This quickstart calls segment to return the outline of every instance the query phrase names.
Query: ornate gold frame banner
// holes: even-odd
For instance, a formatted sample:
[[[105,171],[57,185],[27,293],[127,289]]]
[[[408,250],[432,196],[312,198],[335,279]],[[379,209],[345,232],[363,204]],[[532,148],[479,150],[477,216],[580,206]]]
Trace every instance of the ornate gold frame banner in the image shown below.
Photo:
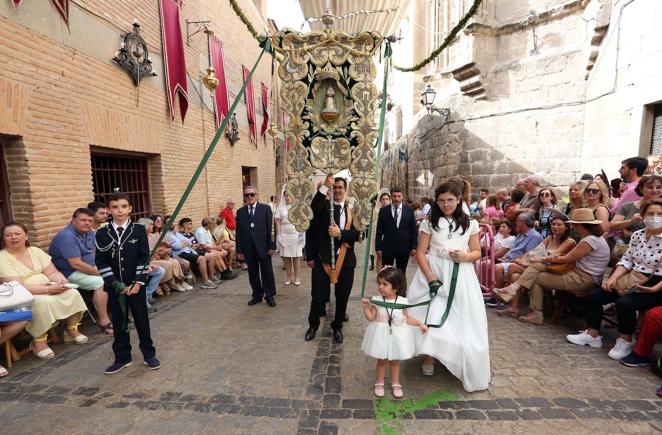
[[[353,223],[358,230],[363,231],[370,223],[371,201],[378,189],[374,146],[377,138],[377,127],[374,116],[378,91],[373,82],[377,74],[373,59],[384,38],[376,32],[364,32],[352,35],[331,30],[306,34],[291,32],[279,32],[272,37],[273,47],[283,56],[277,73],[283,82],[281,90],[282,108],[290,120],[285,129],[285,136],[292,146],[285,158],[285,170],[288,181],[286,188],[293,200],[289,218],[299,232],[306,230],[312,217],[312,211],[309,206],[314,189],[311,179],[314,168],[326,174],[333,174],[348,168],[352,178],[349,188],[350,200],[353,204]]]

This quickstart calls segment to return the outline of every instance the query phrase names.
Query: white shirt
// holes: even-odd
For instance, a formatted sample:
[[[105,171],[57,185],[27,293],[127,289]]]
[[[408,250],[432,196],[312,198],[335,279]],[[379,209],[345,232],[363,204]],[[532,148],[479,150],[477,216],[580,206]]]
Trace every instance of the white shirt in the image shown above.
[[[113,228],[120,237],[123,236],[124,232],[126,229],[130,221],[130,219],[128,219],[121,225],[119,225],[113,220],[111,224]],[[119,234],[118,228],[120,228],[120,226],[123,230],[122,235]]]
[[[195,237],[201,245],[214,245],[213,237],[212,236],[210,231],[201,226],[197,229],[195,233]]]
[[[396,206],[392,205],[392,209],[391,211],[392,215],[396,220],[396,211],[397,209],[397,213],[396,228],[398,228],[399,227],[402,215],[402,204],[398,205],[400,206]]]
[[[334,206],[336,205],[340,206],[340,212],[339,225],[338,225],[341,230],[345,230],[346,220],[346,216],[344,208],[345,208],[345,203],[338,203],[334,201]],[[328,194],[329,190],[328,186],[322,185],[319,189],[320,193],[326,196]]]

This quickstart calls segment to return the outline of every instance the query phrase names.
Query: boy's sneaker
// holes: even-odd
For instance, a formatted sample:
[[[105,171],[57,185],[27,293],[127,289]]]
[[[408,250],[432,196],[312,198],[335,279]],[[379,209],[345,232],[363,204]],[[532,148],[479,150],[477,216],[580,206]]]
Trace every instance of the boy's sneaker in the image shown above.
[[[209,280],[202,284],[201,283],[201,288],[206,289],[214,289],[218,286],[211,281]]]
[[[578,334],[568,335],[566,337],[567,341],[573,344],[578,345],[587,345],[593,348],[602,348],[602,335],[595,338],[588,334],[585,329]]]
[[[630,354],[634,346],[634,341],[629,342],[621,338],[617,338],[616,342],[614,347],[609,351],[608,356],[612,359],[619,361],[621,360]]]
[[[630,367],[635,367],[648,365],[652,362],[649,358],[643,357],[639,355],[632,350],[629,354],[620,361],[623,365]]]
[[[486,299],[484,300],[485,306],[488,307],[492,308],[497,307],[498,303],[498,302],[495,298],[491,297],[492,298]]]
[[[161,367],[160,363],[156,357],[152,357],[148,359],[143,361],[143,365],[144,364],[151,370],[157,370]]]
[[[132,363],[132,361],[122,363],[120,362],[114,362],[112,365],[105,369],[104,374],[109,375],[113,374],[118,372],[124,368],[130,366]]]

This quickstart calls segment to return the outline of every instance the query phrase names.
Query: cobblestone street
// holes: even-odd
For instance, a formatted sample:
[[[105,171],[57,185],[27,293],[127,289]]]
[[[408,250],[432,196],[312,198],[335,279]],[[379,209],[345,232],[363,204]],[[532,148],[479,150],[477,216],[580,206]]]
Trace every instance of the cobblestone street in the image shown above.
[[[307,325],[309,271],[301,287],[279,285],[276,309],[263,304],[251,308],[246,305],[250,292],[246,273],[214,290],[197,290],[161,299],[151,325],[162,369],[154,372],[145,369],[134,346],[134,365],[111,377],[102,373],[111,358],[111,340],[94,333],[89,345],[78,347],[55,345],[56,359],[43,363],[28,355],[13,368],[11,376],[0,383],[0,416],[4,434],[39,433],[65,434],[86,433],[302,433],[371,434],[381,429],[385,433],[431,434],[444,433],[565,433],[654,433],[662,430],[662,400],[656,400],[654,392],[661,380],[645,369],[628,369],[606,357],[611,341],[602,349],[581,348],[567,344],[563,336],[573,329],[569,326],[531,326],[488,312],[493,379],[489,391],[471,394],[462,392],[461,384],[439,365],[433,378],[422,377],[419,358],[403,363],[403,387],[408,401],[373,401],[374,363],[360,351],[364,321],[359,301],[360,269],[357,269],[355,286],[349,309],[350,321],[345,327],[345,342],[341,345],[332,344],[328,322],[315,340],[307,343],[302,339]],[[275,261],[278,282],[284,282],[279,260]]]

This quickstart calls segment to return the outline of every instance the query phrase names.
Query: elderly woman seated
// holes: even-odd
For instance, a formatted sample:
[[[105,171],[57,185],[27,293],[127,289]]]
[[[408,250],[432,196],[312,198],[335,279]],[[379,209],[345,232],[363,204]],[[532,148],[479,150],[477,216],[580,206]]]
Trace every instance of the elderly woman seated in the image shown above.
[[[161,247],[160,245],[149,264],[159,266],[165,270],[165,274],[159,283],[159,288],[154,292],[159,296],[163,296],[169,294],[171,290],[182,292],[193,289],[193,287],[185,283],[184,278],[184,274],[181,266],[177,260],[169,257],[170,249],[163,242]],[[158,232],[154,230],[154,223],[151,219],[145,218],[140,218],[137,223],[145,226],[147,231],[150,251],[153,251],[160,236]]]
[[[570,236],[570,229],[567,223],[568,217],[556,211],[551,220],[551,234],[543,240],[542,244],[548,255],[555,255],[562,256],[568,253],[575,247],[576,243]],[[509,270],[509,282],[516,282],[526,268],[530,263],[530,259],[526,258],[520,258],[513,263]],[[519,299],[523,292],[521,288],[513,298],[509,307],[497,311],[497,315],[506,315],[514,317],[519,317]]]
[[[543,293],[545,289],[567,290],[576,293],[584,293],[602,282],[603,275],[610,259],[610,250],[606,241],[601,235],[603,234],[602,221],[595,218],[591,209],[575,209],[572,214],[572,219],[568,221],[575,232],[581,236],[579,243],[568,253],[564,255],[550,255],[532,263],[526,268],[516,282],[504,288],[494,290],[494,296],[506,303],[512,300],[520,288],[528,289],[530,293],[530,313],[519,317],[520,321],[539,325],[543,323]],[[548,265],[563,264],[568,265],[567,271],[559,270],[548,270]]]
[[[616,360],[621,360],[631,352],[634,343],[632,338],[637,322],[637,313],[655,307],[662,305],[662,198],[641,203],[640,209],[646,229],[635,231],[632,235],[629,247],[622,257],[613,273],[603,285],[590,291],[586,300],[586,314],[587,330],[566,337],[570,343],[598,348],[602,347],[602,339],[600,332],[604,304],[615,302],[618,320],[618,328],[619,335],[614,346],[609,353],[609,357]]]
[[[33,315],[32,319],[25,329],[33,338],[31,349],[38,358],[49,359],[55,356],[54,352],[49,347],[47,343],[47,331],[59,320],[66,320],[65,343],[72,342],[78,344],[85,344],[89,339],[78,331],[78,326],[83,313],[86,309],[85,303],[77,290],[70,288],[67,280],[55,267],[51,261],[51,257],[39,248],[29,246],[27,230],[23,225],[15,222],[11,222],[2,227],[2,236],[3,248],[0,252],[0,282],[6,282],[17,281],[35,296],[32,307]]]
[[[236,264],[236,242],[233,235],[226,227],[225,220],[222,216],[217,216],[211,230],[214,240],[217,245],[228,252],[228,261],[230,268],[234,268]]]

